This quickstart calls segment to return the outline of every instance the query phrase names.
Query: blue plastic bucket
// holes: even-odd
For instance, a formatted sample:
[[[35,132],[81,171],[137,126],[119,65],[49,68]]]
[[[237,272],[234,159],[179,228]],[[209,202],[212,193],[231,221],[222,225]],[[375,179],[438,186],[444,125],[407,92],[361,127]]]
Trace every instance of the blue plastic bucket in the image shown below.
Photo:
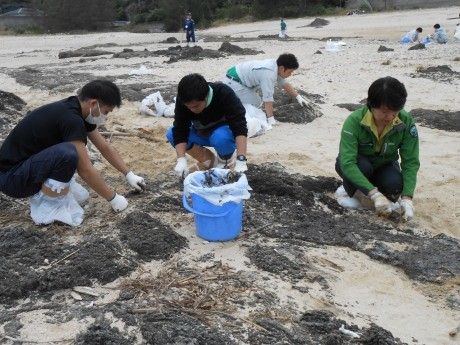
[[[183,194],[183,206],[194,215],[196,230],[199,237],[209,241],[228,241],[238,236],[242,229],[242,220],[243,200],[238,203],[232,202],[225,203],[221,206],[214,205],[198,195],[191,193],[191,199],[193,208],[188,204],[186,195]]]
[[[406,44],[410,42],[410,38],[406,37],[405,37],[401,39],[401,43],[404,44]]]

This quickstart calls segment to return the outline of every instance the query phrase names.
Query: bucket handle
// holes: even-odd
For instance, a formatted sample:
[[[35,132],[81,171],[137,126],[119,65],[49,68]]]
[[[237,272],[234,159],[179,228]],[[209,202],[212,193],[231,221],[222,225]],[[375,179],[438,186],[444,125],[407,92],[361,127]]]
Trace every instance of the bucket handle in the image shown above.
[[[184,192],[183,197],[183,205],[186,209],[192,213],[202,216],[215,218],[216,217],[222,217],[226,216],[229,212],[233,211],[233,208],[223,213],[215,214],[207,214],[199,212],[194,209],[189,205],[187,201],[186,195]]]

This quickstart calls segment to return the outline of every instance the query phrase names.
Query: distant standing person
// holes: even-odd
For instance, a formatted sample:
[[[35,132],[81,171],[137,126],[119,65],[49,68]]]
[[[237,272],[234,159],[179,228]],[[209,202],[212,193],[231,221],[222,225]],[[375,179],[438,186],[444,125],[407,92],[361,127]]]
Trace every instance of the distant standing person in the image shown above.
[[[281,29],[280,34],[280,38],[284,39],[286,38],[285,34],[286,32],[286,28],[287,26],[285,22],[284,23],[284,19],[281,19],[280,25]]]
[[[416,42],[421,43],[421,41],[419,35],[424,30],[420,27],[416,28],[418,29],[414,29],[410,31],[409,31],[403,39],[403,41],[405,40],[411,43],[415,43]]]
[[[432,27],[434,28],[433,40],[441,44],[446,44],[448,40],[448,38],[447,34],[443,28],[441,28],[440,24],[436,24]]]
[[[457,24],[455,32],[454,37],[455,42],[460,43],[460,23],[458,24]]]
[[[195,23],[193,19],[192,18],[192,14],[190,13],[189,12],[185,21],[184,27],[184,31],[186,34],[187,46],[188,48],[191,40],[194,44],[195,42]]]
[[[291,97],[296,99],[301,106],[309,104],[302,96],[297,93],[292,85],[287,82],[286,78],[290,77],[291,75],[299,66],[297,59],[293,54],[285,53],[279,56],[277,60],[273,59],[247,61],[236,65],[227,70],[226,75],[223,82],[231,87],[243,104],[252,104],[255,108],[264,104],[268,123],[272,125],[276,125],[276,121],[273,115],[273,107],[275,83],[284,89]],[[261,90],[262,98],[258,95],[258,90]]]

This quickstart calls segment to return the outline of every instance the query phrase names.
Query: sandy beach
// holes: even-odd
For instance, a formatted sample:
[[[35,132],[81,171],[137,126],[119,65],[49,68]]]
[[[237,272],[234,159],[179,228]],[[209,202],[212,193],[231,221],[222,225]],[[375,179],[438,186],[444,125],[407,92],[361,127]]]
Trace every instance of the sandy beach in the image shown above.
[[[329,23],[321,27],[309,26],[315,17],[286,19],[288,40],[264,39],[259,35],[277,35],[279,23],[274,21],[230,25],[197,31],[198,47],[217,51],[224,40],[262,53],[246,56],[230,54],[215,58],[182,59],[166,64],[170,56],[157,54],[117,58],[112,55],[128,48],[135,52],[165,50],[177,44],[161,43],[170,36],[181,40],[181,33],[143,34],[116,32],[80,35],[0,36],[0,90],[12,93],[28,103],[21,112],[73,95],[80,86],[94,78],[109,77],[130,95],[119,109],[110,114],[104,129],[136,133],[140,127],[149,132],[149,141],[138,136],[109,138],[133,170],[146,178],[149,187],[146,194],[138,195],[131,191],[118,173],[91,148],[91,156],[110,184],[128,196],[129,209],[121,214],[113,214],[105,201],[92,192],[83,226],[73,228],[57,225],[38,227],[31,222],[27,200],[0,199],[0,254],[4,263],[0,267],[0,315],[0,344],[13,344],[15,339],[56,344],[95,344],[112,339],[112,344],[207,344],[304,344],[326,344],[326,338],[311,338],[302,313],[325,311],[368,339],[360,343],[438,345],[460,344],[460,335],[451,338],[448,333],[460,325],[460,176],[460,108],[460,45],[452,39],[457,21],[446,19],[460,12],[459,6],[455,7],[344,16],[324,17]],[[253,170],[272,178],[274,162],[284,167],[280,179],[288,185],[305,185],[304,178],[316,177],[328,188],[312,187],[312,200],[324,206],[327,220],[318,220],[318,229],[330,230],[346,223],[356,243],[348,243],[346,229],[340,229],[341,242],[329,231],[325,237],[302,234],[300,222],[304,218],[289,219],[263,208],[264,200],[255,195],[264,184],[248,171],[248,179],[255,192],[245,207],[244,228],[241,237],[229,242],[207,242],[196,236],[193,218],[180,204],[181,187],[173,173],[175,153],[163,136],[173,119],[139,114],[139,106],[144,96],[159,90],[167,103],[172,101],[176,85],[184,75],[194,72],[202,73],[208,81],[221,81],[228,68],[244,60],[275,58],[284,51],[297,55],[301,67],[288,79],[291,84],[308,95],[322,115],[309,123],[280,122],[273,129],[248,141],[248,162]],[[419,131],[421,165],[414,201],[415,217],[409,224],[383,220],[367,211],[341,211],[332,196],[337,176],[334,167],[343,122],[350,112],[340,104],[358,104],[366,97],[369,86],[376,78],[392,75],[405,84],[409,95],[405,110],[433,113],[422,125],[414,115]],[[141,279],[157,281],[160,274],[167,280],[168,267],[181,268],[181,264],[205,278],[207,269],[217,263],[254,289],[242,297],[232,290],[228,298],[235,308],[230,314],[240,322],[238,332],[208,317],[192,329],[213,329],[209,333],[226,334],[220,339],[195,337],[193,341],[184,337],[175,342],[163,334],[164,327],[151,328],[153,315],[124,311],[143,308],[158,313],[171,312],[161,301],[157,291],[139,287]],[[44,244],[61,246],[48,248],[50,262],[55,262],[78,249],[78,255],[94,244],[95,252],[115,235],[113,246],[124,254],[109,260],[117,263],[104,278],[97,274],[81,280],[71,278],[83,269],[73,256],[48,269],[43,263]],[[135,222],[141,238],[148,241],[147,229],[170,229],[162,249],[171,246],[171,251],[162,255],[155,253],[142,258],[139,251],[125,244],[138,235],[129,231],[129,221]],[[420,50],[410,50],[399,42],[406,32],[419,26],[423,27],[423,38],[432,33],[434,23],[440,23],[447,31],[450,41],[444,45],[432,43]],[[106,55],[58,59],[58,53],[74,51],[83,47],[108,51]],[[388,342],[373,342],[364,330],[374,324],[393,335]],[[84,284],[98,291],[98,297],[83,296],[82,302],[71,297],[71,286]],[[355,344],[349,337],[324,326],[336,344]],[[437,110],[455,114],[452,122],[439,125],[434,120]],[[280,256],[276,272],[264,267],[272,250]],[[344,43],[336,53],[325,50],[327,39]],[[127,216],[137,212],[154,217],[138,223]],[[259,322],[261,300],[264,305],[264,317],[283,326]],[[93,325],[102,325],[106,338],[97,338]],[[182,286],[171,292],[164,286],[160,290],[172,300]],[[300,224],[290,235],[283,235],[281,228]],[[145,75],[131,75],[143,65],[151,72]],[[220,279],[225,275],[220,271],[208,279]],[[6,124],[0,133],[2,141],[8,130]],[[279,225],[257,231],[266,223]],[[293,264],[283,269],[282,258]],[[443,254],[442,260],[430,255],[422,253]],[[378,52],[380,45],[392,50]],[[125,290],[136,292],[126,298]],[[37,244],[43,251],[32,252]],[[19,287],[16,293],[12,289],[13,282]],[[313,204],[312,213],[321,211]],[[372,223],[377,227],[374,239]],[[23,251],[21,257],[11,254]]]

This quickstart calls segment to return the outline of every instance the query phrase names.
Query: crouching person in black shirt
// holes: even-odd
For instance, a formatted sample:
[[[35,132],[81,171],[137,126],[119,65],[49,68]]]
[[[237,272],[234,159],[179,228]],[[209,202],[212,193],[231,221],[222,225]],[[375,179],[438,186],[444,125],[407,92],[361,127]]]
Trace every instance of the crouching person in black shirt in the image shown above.
[[[83,217],[83,210],[79,204],[86,200],[89,194],[83,187],[74,181],[73,176],[75,172],[98,194],[108,200],[114,211],[118,212],[126,209],[128,201],[109,187],[91,162],[86,147],[88,138],[113,167],[125,175],[128,183],[141,192],[145,186],[143,178],[136,175],[128,169],[121,156],[102,136],[97,128],[114,108],[121,105],[120,91],[113,82],[102,80],[94,80],[83,87],[78,95],[40,107],[26,115],[8,135],[0,149],[0,191],[13,198],[24,198],[32,196],[31,203],[31,217],[38,224],[48,224],[56,220],[75,226],[81,224]]]
[[[234,169],[239,172],[247,171],[246,157],[248,129],[245,114],[245,109],[241,102],[230,87],[222,83],[208,83],[203,76],[196,74],[191,74],[182,78],[178,86],[173,127],[169,128],[166,136],[171,144],[176,149],[177,159],[175,170],[178,175],[183,177],[191,172],[199,170],[206,170],[213,167]],[[187,153],[198,161],[189,167],[185,155]],[[205,147],[213,147],[217,154],[217,158],[214,153]]]

